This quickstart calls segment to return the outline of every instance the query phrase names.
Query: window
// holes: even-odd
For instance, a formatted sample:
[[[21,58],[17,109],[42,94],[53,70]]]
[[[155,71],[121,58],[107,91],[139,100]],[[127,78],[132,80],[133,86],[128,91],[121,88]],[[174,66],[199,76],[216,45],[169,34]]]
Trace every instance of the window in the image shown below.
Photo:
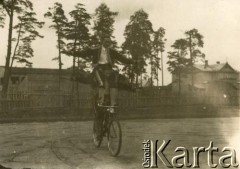
[[[19,84],[19,77],[11,77],[11,81],[13,85],[18,84]]]

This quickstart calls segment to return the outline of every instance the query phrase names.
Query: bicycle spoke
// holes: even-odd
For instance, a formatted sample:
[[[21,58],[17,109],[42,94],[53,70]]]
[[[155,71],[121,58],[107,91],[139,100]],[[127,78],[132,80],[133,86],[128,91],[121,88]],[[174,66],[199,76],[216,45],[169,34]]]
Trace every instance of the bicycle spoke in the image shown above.
[[[111,134],[112,138],[116,138],[117,137],[117,133],[115,128],[113,124],[112,126],[111,124],[112,130],[109,131],[113,131],[111,132],[115,135],[113,137]]]
[[[102,138],[100,138],[99,139],[97,130],[100,130],[97,128],[96,121],[94,121],[93,130],[93,140],[95,147],[99,148],[101,144],[102,140]]]

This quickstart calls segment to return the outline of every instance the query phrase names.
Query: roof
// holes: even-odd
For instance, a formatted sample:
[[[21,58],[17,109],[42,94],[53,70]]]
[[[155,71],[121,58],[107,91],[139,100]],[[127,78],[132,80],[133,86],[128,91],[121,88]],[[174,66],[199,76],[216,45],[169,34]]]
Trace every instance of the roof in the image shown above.
[[[214,64],[205,66],[204,64],[200,64],[202,65],[198,64],[194,65],[194,67],[201,71],[209,72],[213,72],[220,71],[225,67],[227,67],[231,69],[236,72],[238,72],[238,71],[234,69],[227,63],[220,63],[218,64]]]
[[[221,70],[224,66],[226,64],[219,64],[209,65],[205,67],[205,65],[201,65],[197,64],[199,65],[194,65],[194,67],[202,71],[217,71]]]

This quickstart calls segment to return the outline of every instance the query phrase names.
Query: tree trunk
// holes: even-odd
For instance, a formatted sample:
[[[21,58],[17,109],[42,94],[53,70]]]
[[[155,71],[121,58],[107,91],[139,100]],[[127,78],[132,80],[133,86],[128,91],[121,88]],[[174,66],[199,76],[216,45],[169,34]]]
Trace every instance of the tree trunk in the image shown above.
[[[79,67],[80,67],[79,62],[79,56],[78,58],[77,67],[76,80],[76,85],[77,99],[77,108],[79,108],[80,97],[79,92],[79,84],[78,79],[80,78],[80,74],[79,70],[80,72]]]
[[[10,64],[11,55],[12,43],[12,38],[13,24],[14,8],[15,0],[12,0],[11,9],[9,15],[10,13],[9,23],[9,27],[8,40],[7,55],[6,59],[4,75],[3,84],[2,94],[2,98],[6,98],[7,97],[8,89],[10,74],[10,66],[9,68]]]
[[[179,86],[178,92],[178,96],[182,95],[181,94],[181,73],[179,71],[178,77],[179,75],[179,79],[178,88]]]
[[[134,78],[135,77],[131,77],[130,83],[132,87],[133,86]]]
[[[136,78],[136,87],[138,87],[138,78],[139,74],[138,71],[139,73],[138,68],[138,56],[135,64]]]
[[[189,48],[190,52],[191,64],[191,81],[192,89],[194,84],[193,77],[193,62],[192,49],[192,38],[190,33],[189,42]]]
[[[163,52],[161,52],[161,68],[162,72],[161,70],[162,74],[162,86],[164,86],[164,76],[163,63]]]
[[[75,57],[76,53],[76,45],[77,41],[76,36],[77,23],[76,21],[75,29],[75,33],[74,31],[75,36],[73,50],[73,71],[72,72],[73,76],[72,91],[73,93],[75,91],[75,87],[76,73],[75,71],[76,67],[76,55]]]
[[[151,63],[151,88],[153,85],[153,61],[152,56],[150,61]]]
[[[138,72],[136,75],[136,87],[138,87]]]
[[[131,86],[133,85],[133,75],[132,77],[133,73],[132,65],[130,65],[129,70],[128,78],[129,78]]]
[[[13,55],[12,55],[12,61],[11,60],[10,73],[13,65],[16,53],[20,41],[20,36],[21,36],[21,29],[22,29],[22,20],[20,24],[19,33],[18,34],[17,42],[15,47]],[[11,74],[11,73],[10,74]]]
[[[57,35],[58,33],[57,37],[58,35],[58,41],[57,39],[58,43],[58,54],[59,68],[59,92],[61,89],[61,72],[62,68],[61,53],[61,47],[60,40],[61,38],[59,34],[60,30],[59,26],[57,23],[58,31]]]
[[[157,86],[159,86],[159,76],[158,78],[159,74],[159,60],[157,60],[157,73],[156,71],[157,75]],[[156,56],[158,59],[159,52],[157,50],[157,54]]]

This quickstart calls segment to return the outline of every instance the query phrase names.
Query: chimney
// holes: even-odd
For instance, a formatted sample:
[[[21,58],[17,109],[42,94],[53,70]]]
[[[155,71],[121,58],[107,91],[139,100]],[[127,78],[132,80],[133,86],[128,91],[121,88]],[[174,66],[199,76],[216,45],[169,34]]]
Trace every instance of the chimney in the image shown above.
[[[218,64],[220,64],[220,61],[215,62]]]
[[[205,64],[204,68],[207,68],[208,64],[208,60],[205,60]]]

